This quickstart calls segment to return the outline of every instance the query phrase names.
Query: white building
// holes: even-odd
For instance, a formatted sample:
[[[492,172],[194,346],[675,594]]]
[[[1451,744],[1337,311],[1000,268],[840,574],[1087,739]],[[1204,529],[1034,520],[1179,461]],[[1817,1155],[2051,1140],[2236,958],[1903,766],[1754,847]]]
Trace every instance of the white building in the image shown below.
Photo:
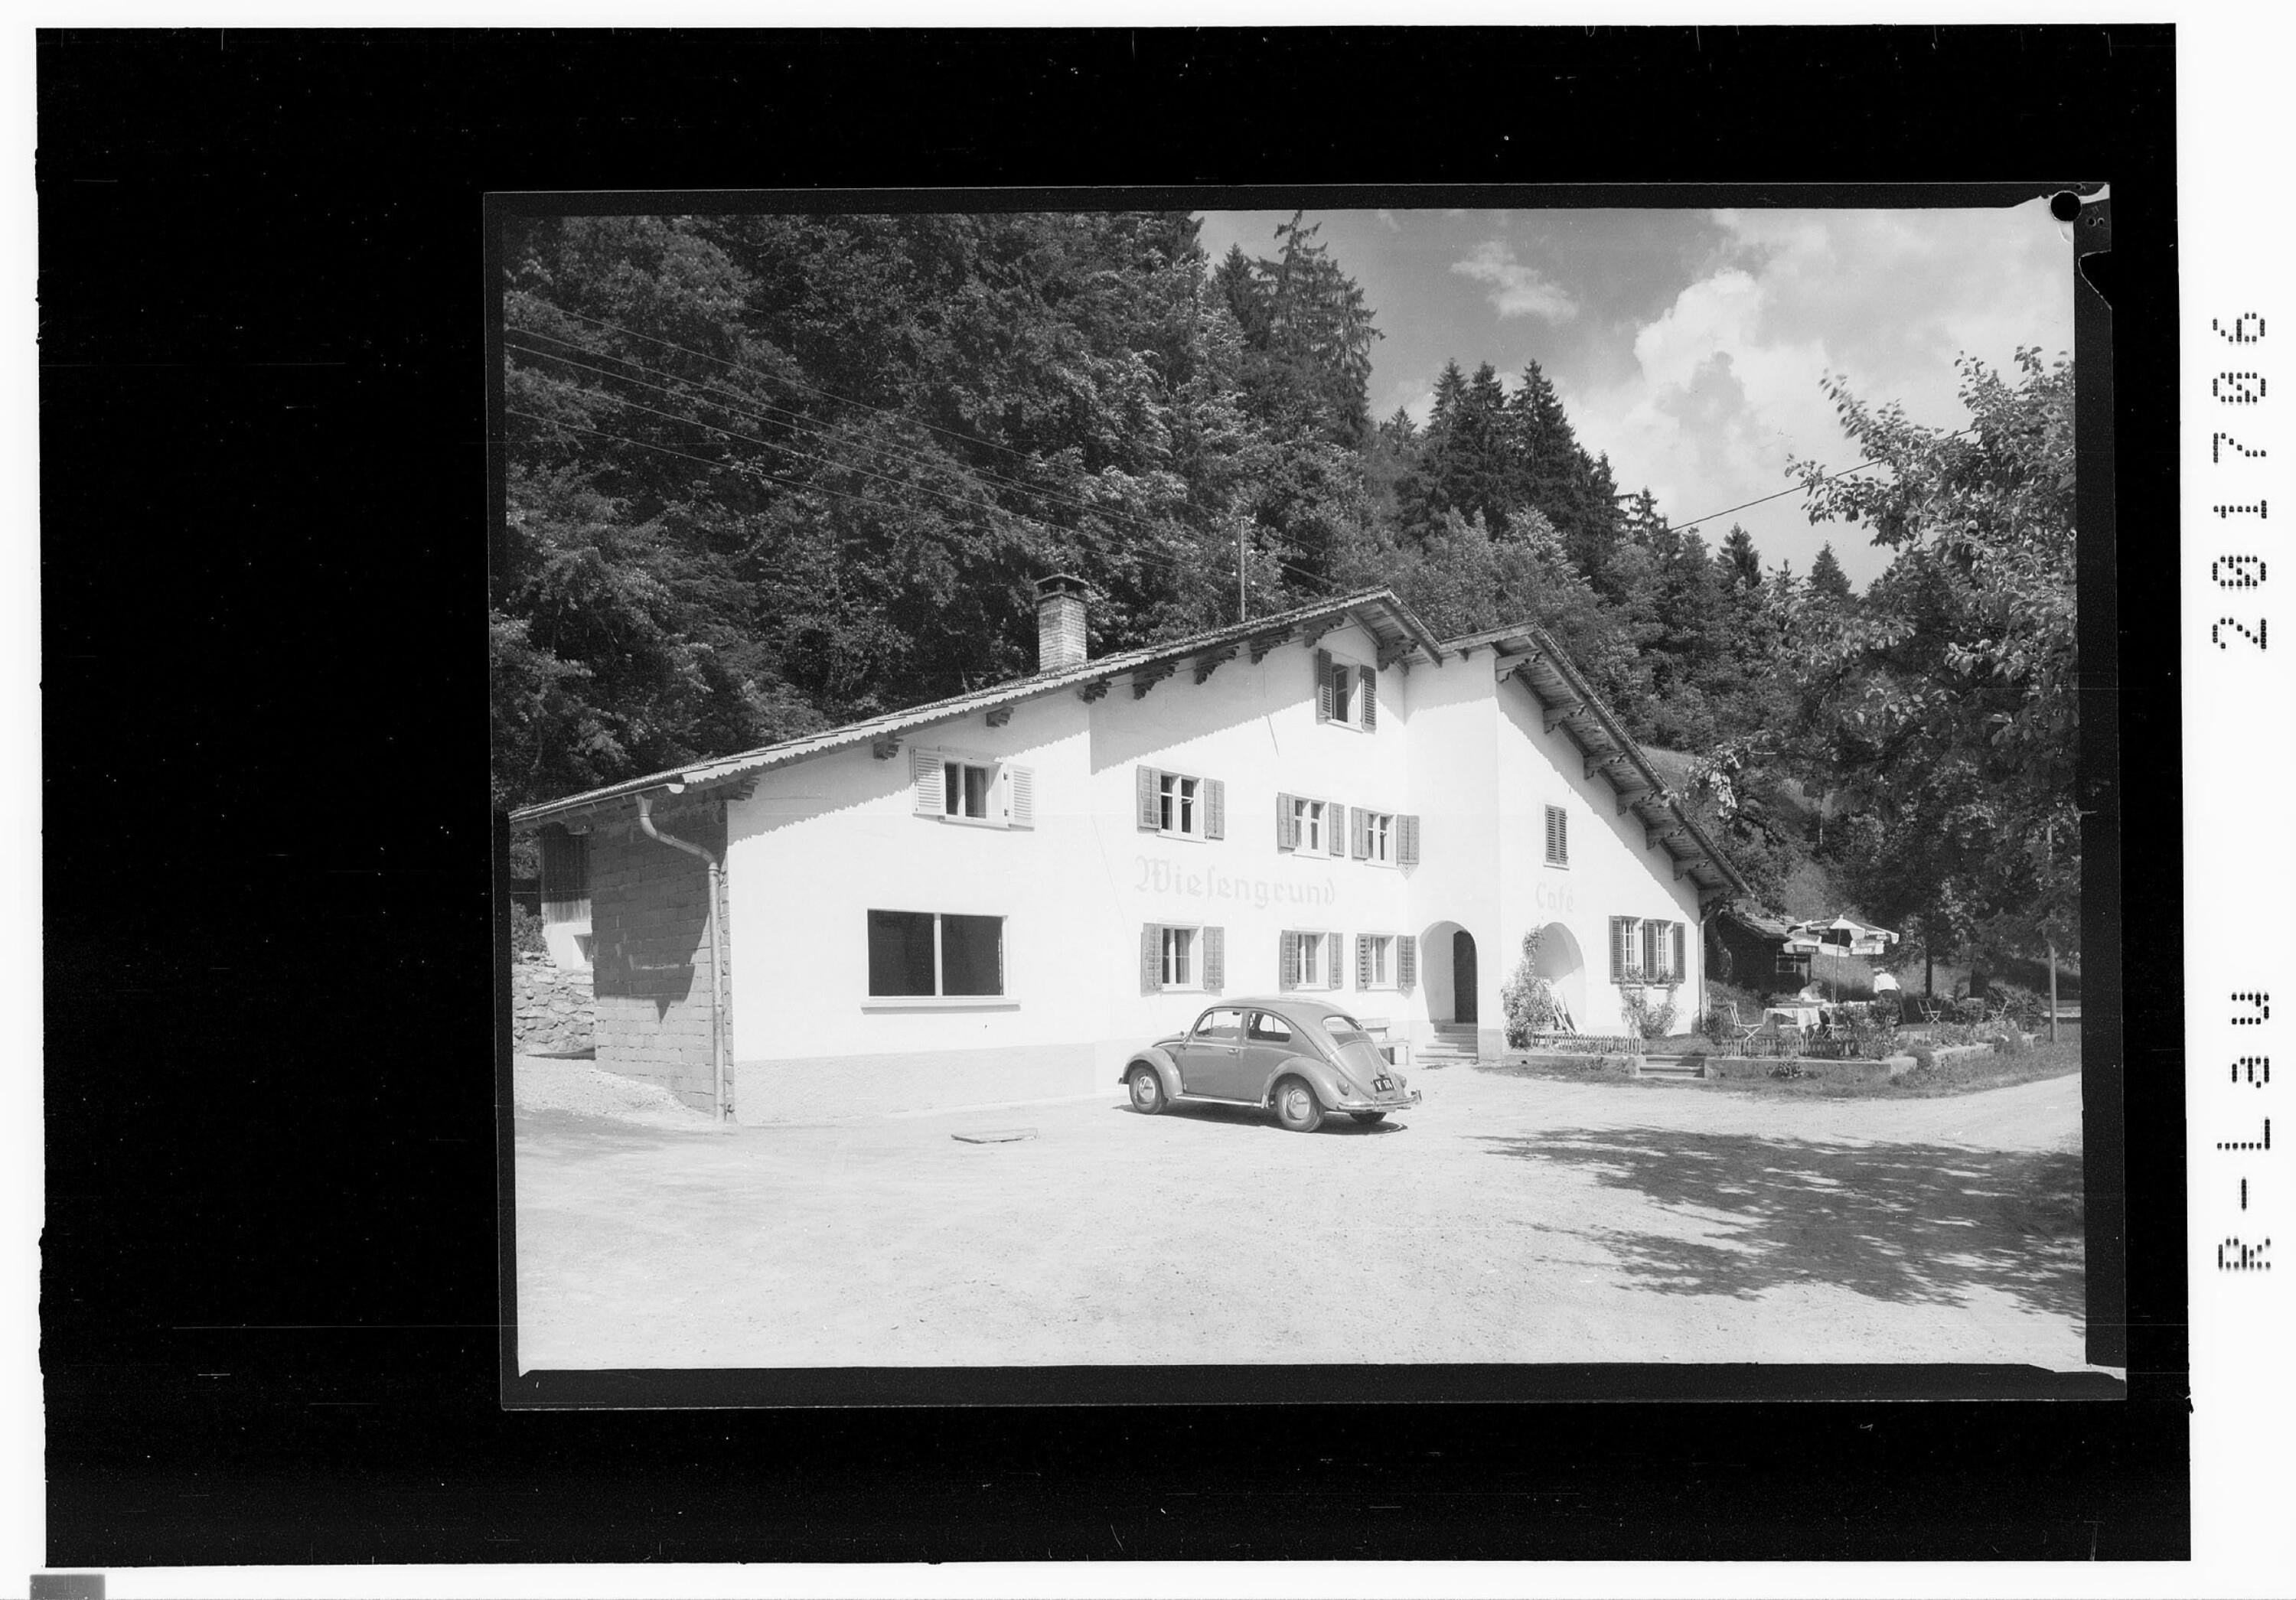
[[[1539,960],[1583,1032],[1621,1029],[1620,978],[1630,969],[1673,981],[1685,1029],[1701,1006],[1703,907],[1746,885],[1710,841],[1666,795],[1649,763],[1549,637],[1528,624],[1440,642],[1388,590],[1372,591],[1117,656],[1086,659],[1084,585],[1065,577],[1040,583],[1040,670],[1033,677],[824,734],[523,808],[512,825],[542,830],[560,958],[594,961],[600,1064],[667,1083],[699,1106],[725,1095],[742,1122],[1111,1092],[1128,1052],[1190,1020],[1210,995],[1316,988],[1390,1038],[1424,1047],[1442,1031],[1492,1056],[1505,1042],[1500,996],[1529,931],[1542,930]]]

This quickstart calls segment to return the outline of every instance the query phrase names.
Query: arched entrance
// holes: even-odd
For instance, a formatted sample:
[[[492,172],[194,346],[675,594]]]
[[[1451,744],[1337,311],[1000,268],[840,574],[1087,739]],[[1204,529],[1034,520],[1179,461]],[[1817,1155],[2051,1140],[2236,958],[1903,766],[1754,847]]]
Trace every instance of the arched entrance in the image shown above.
[[[1478,975],[1475,940],[1464,929],[1456,929],[1451,935],[1451,973],[1453,994],[1452,1020],[1461,1023],[1475,1023],[1479,1022],[1477,1001]]]
[[[1535,976],[1546,980],[1567,1011],[1572,1029],[1582,1027],[1586,1010],[1584,964],[1582,950],[1569,929],[1560,923],[1550,923],[1539,930]]]

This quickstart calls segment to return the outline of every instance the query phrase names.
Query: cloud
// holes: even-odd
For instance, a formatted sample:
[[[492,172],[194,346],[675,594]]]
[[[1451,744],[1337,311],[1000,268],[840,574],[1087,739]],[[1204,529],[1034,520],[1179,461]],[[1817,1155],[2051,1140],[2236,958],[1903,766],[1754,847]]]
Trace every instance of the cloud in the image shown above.
[[[2001,367],[2019,345],[2039,345],[2048,356],[2071,346],[2070,257],[2038,205],[2002,211],[1726,211],[1714,213],[1715,249],[1701,273],[1657,316],[1632,324],[1632,367],[1611,382],[1564,390],[1564,401],[1586,447],[1609,453],[1622,489],[1648,485],[1677,526],[1784,488],[1789,457],[1840,466],[1857,458],[1820,385],[1827,373],[1844,373],[1853,394],[1875,406],[1898,401],[1916,423],[1951,429],[1966,423],[1953,359],[1963,351]],[[1802,519],[1792,496],[1765,511],[1779,531],[1765,556],[1790,555],[1802,567],[1820,537],[1831,537],[1853,578],[1863,580],[1884,558],[1838,526],[1788,534],[1784,518]]]
[[[1495,239],[1477,245],[1465,259],[1452,264],[1450,271],[1490,286],[1489,299],[1502,319],[1529,315],[1557,324],[1575,316],[1578,307],[1570,295],[1529,266],[1517,261],[1512,246]]]
[[[1376,217],[1389,231],[1401,232],[1401,226],[1390,209],[1380,209],[1374,213]]]

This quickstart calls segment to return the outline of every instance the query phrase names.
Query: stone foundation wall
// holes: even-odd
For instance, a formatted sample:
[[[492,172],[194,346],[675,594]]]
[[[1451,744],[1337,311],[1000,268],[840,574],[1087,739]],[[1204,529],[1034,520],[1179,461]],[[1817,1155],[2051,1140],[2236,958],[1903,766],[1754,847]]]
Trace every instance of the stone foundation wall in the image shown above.
[[[585,970],[558,968],[546,956],[526,955],[514,959],[512,974],[513,1049],[520,1054],[567,1054],[593,1048],[595,1011],[591,972]]]

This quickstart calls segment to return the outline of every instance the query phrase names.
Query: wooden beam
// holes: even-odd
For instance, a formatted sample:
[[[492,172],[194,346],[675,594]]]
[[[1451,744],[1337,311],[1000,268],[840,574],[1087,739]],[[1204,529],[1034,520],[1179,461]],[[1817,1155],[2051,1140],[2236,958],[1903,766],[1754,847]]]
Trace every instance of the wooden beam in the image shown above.
[[[1382,643],[1377,649],[1376,666],[1383,670],[1404,660],[1414,647],[1413,642],[1406,640]]]
[[[1547,707],[1544,716],[1545,731],[1551,734],[1561,722],[1569,718],[1583,708],[1583,702],[1574,700],[1559,703]]]
[[[1702,887],[1697,897],[1697,903],[1702,913],[1729,898],[1728,890],[1721,888]]]
[[[1268,654],[1289,641],[1292,635],[1292,629],[1287,626],[1265,634],[1254,636],[1249,644],[1249,658],[1251,663],[1258,664]]]
[[[1685,837],[1684,831],[1668,822],[1661,821],[1656,824],[1645,824],[1645,849],[1657,848],[1660,844]]]
[[[1689,874],[1695,863],[1695,857],[1687,859],[1677,857],[1673,859],[1673,876],[1675,881],[1678,882]]]
[[[1131,676],[1132,689],[1136,701],[1144,698],[1156,684],[1171,676],[1176,669],[1173,664],[1167,663],[1159,666],[1148,667],[1135,669]]]
[[[1013,714],[1013,706],[1005,705],[994,708],[988,710],[986,717],[987,725],[991,727],[1000,727],[1005,726],[1010,720]]]
[[[1308,620],[1297,625],[1300,642],[1310,646],[1314,645],[1324,636],[1338,629],[1352,619],[1341,613],[1328,616]]]
[[[1590,779],[1603,767],[1608,765],[1621,753],[1616,747],[1608,747],[1587,754],[1584,761],[1583,777]]]
[[[1620,816],[1626,816],[1631,808],[1640,803],[1652,792],[1648,788],[1634,788],[1620,792],[1617,806],[1617,814]]]
[[[1193,668],[1193,680],[1198,685],[1207,681],[1220,664],[1234,658],[1236,652],[1234,645],[1230,644],[1205,652],[1195,658]]]
[[[881,760],[891,759],[898,752],[902,743],[901,734],[882,734],[873,739],[871,748],[873,758]]]
[[[1100,678],[1079,685],[1076,692],[1079,699],[1087,703],[1095,702],[1105,696],[1108,692],[1110,685],[1108,678]]]

